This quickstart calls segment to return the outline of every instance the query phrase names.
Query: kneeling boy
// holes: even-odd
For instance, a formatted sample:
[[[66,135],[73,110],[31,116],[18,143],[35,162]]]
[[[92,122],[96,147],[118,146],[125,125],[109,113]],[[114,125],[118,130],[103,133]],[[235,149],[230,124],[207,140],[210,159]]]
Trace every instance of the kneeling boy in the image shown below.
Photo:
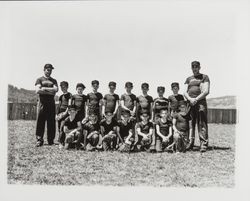
[[[69,116],[62,122],[63,130],[66,135],[65,144],[65,149],[68,149],[74,145],[74,142],[76,142],[76,148],[80,148],[80,137],[82,130],[81,124],[81,120],[80,119],[76,117],[77,112],[74,106],[69,106],[68,111]],[[62,147],[61,145],[60,149]]]
[[[118,121],[117,132],[117,134],[119,138],[120,143],[119,146],[119,151],[124,152],[128,152],[132,150],[135,144],[134,129],[134,125],[133,121],[130,117],[130,112],[125,110],[123,110],[121,116],[121,120]]]
[[[191,126],[191,118],[187,108],[186,102],[184,101],[179,101],[179,112],[173,114],[173,124],[174,136],[174,140],[177,152],[185,152],[187,148],[189,141],[189,135]]]
[[[155,145],[155,137],[153,129],[153,123],[149,121],[150,116],[149,116],[148,112],[144,111],[146,112],[142,112],[141,116],[141,120],[140,122],[136,124],[136,131],[138,135],[138,145],[140,146],[140,150],[143,151],[150,151],[154,149]]]
[[[113,150],[116,148],[117,140],[116,129],[117,123],[114,118],[112,112],[107,111],[106,110],[105,115],[106,118],[102,120],[100,124],[101,128],[102,142],[102,144],[104,151]]]
[[[155,123],[156,129],[156,150],[157,152],[168,151],[168,146],[170,146],[172,141],[171,139],[172,135],[172,121],[169,113],[168,112],[168,111],[163,109],[163,110],[160,111],[160,118],[157,119]]]
[[[89,117],[89,121],[83,125],[84,144],[84,149],[86,149],[88,151],[93,151],[97,149],[100,145],[101,134],[100,133],[100,123],[99,125],[97,114],[93,113],[90,113],[88,119]]]

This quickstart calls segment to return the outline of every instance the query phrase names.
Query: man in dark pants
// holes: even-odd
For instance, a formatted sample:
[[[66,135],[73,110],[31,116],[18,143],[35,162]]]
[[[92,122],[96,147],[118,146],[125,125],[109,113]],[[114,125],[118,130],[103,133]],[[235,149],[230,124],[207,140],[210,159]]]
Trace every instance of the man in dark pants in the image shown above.
[[[191,108],[190,109],[191,116],[192,120],[192,131],[190,137],[190,143],[187,148],[192,149],[194,144],[195,136],[195,127],[196,123],[197,123],[200,142],[200,150],[201,152],[205,152],[207,150],[208,146],[208,135],[207,114],[207,106],[206,97],[209,93],[210,87],[210,81],[208,76],[199,72],[201,67],[200,66],[200,62],[194,60],[191,64],[193,75],[187,78],[185,84],[187,84],[187,89],[184,95],[190,103]]]
[[[41,77],[37,79],[35,84],[36,88],[36,93],[39,94],[39,98],[37,114],[36,136],[37,142],[36,146],[38,147],[43,145],[43,138],[45,126],[45,122],[47,121],[47,138],[49,146],[54,144],[55,132],[56,128],[55,123],[55,104],[54,97],[58,89],[57,81],[51,77],[50,76],[54,67],[50,64],[45,64],[44,69],[44,76]]]

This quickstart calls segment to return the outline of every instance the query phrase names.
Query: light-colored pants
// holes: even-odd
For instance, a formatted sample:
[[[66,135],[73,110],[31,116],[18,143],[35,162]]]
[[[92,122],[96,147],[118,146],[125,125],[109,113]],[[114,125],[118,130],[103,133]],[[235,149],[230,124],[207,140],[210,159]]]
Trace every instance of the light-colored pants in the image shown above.
[[[176,151],[183,152],[185,152],[188,144],[189,142],[189,130],[185,132],[181,132],[181,134],[177,132],[174,132],[174,140],[176,148]]]
[[[113,150],[115,149],[117,142],[117,137],[115,133],[111,133],[113,134],[108,134],[104,136],[102,142],[104,151]]]
[[[80,142],[80,139],[81,133],[82,132],[78,131],[71,133],[71,131],[70,131],[66,133],[65,143],[68,143],[70,147],[72,146],[74,141],[76,141],[76,146],[79,146]]]

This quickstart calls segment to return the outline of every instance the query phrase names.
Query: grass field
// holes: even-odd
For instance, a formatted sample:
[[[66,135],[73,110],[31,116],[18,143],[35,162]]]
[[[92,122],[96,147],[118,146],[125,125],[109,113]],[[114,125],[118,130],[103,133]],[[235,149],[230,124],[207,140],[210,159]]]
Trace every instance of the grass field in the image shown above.
[[[38,148],[35,147],[35,121],[26,121],[19,120],[8,122],[8,184],[39,184],[62,185],[96,185],[129,186],[153,186],[176,187],[180,186],[195,187],[234,187],[234,182],[235,140],[235,125],[223,125],[209,124],[209,151],[201,154],[198,150],[185,153],[174,154],[168,153],[146,153],[142,152],[138,153],[100,152],[90,152],[71,150],[67,151],[63,150],[59,150],[58,145],[50,146],[46,145]],[[198,145],[198,140],[195,145]]]

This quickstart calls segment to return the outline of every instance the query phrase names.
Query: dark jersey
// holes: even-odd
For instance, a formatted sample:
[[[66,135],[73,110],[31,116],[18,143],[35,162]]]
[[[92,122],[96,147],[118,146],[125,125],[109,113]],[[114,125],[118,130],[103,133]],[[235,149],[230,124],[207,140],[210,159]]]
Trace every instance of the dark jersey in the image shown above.
[[[101,93],[97,92],[97,93],[90,92],[92,93],[89,93],[87,96],[88,101],[89,99],[88,108],[88,112],[93,112],[97,114],[99,114],[99,110],[100,106],[99,105],[100,101],[103,97]]]
[[[183,115],[179,113],[175,113],[174,115],[173,113],[173,118],[176,119],[176,126],[177,130],[182,131],[180,132],[184,132],[188,130],[189,130],[189,122],[191,119],[190,115],[189,113],[185,115]]]
[[[126,94],[121,95],[121,99],[119,99],[124,101],[124,104],[129,110],[133,110],[135,106],[134,103],[136,100],[136,96],[133,94],[127,95],[129,94],[124,93]]]
[[[187,91],[189,95],[191,98],[195,98],[202,93],[201,92],[200,84],[206,82],[210,82],[209,77],[207,75],[203,74],[198,74],[197,76],[191,75],[193,76],[188,77],[185,82],[185,84],[188,84],[188,89]]]
[[[152,122],[148,122],[148,123],[144,125],[142,122],[140,122],[136,124],[136,129],[139,128],[140,128],[141,132],[145,134],[148,134],[150,129],[153,129],[153,123]]]
[[[84,112],[85,110],[85,104],[87,100],[87,96],[83,94],[76,94],[72,96],[72,102],[71,104],[75,106],[77,111],[81,111]]]
[[[184,96],[180,94],[176,94],[178,95],[170,95],[168,98],[170,105],[171,110],[173,111],[177,111],[178,109],[178,105],[179,101],[180,101],[184,100]]]
[[[93,132],[96,131],[100,132],[100,124],[98,122],[94,124],[90,123],[92,122],[87,122],[87,123],[83,125],[83,130],[86,130],[88,134]]]
[[[155,114],[159,114],[162,109],[168,110],[168,105],[169,103],[168,99],[164,97],[160,98],[159,97],[155,99],[154,102],[154,110]]]
[[[38,78],[35,83],[35,85],[36,85],[40,84],[42,88],[43,87],[46,87],[53,88],[53,86],[57,86],[58,87],[57,81],[51,77],[48,78],[44,76],[39,78]],[[54,95],[44,94],[39,94],[39,98],[40,102],[43,102],[54,101]]]
[[[111,95],[113,94],[107,94],[104,96],[105,104],[105,112],[112,112],[112,114],[115,110],[116,105],[118,100],[119,100],[119,96],[116,94]]]
[[[144,111],[150,112],[151,108],[151,103],[153,103],[153,99],[152,96],[146,95],[148,96],[146,96],[141,95],[137,97],[137,101],[139,104],[138,110],[139,112]]]
[[[61,113],[62,112],[66,111],[67,107],[68,107],[69,101],[72,97],[72,94],[68,92],[64,94],[62,94],[59,98],[59,104],[57,110],[57,114]]]
[[[115,131],[116,125],[117,127],[117,122],[113,119],[109,125],[106,121],[107,120],[102,120],[100,124],[100,125],[103,130],[103,134],[106,135],[111,131]]]
[[[172,122],[169,120],[168,120],[165,122],[163,122],[160,118],[155,122],[156,124],[157,125],[158,125],[160,129],[160,132],[165,136],[167,136],[169,133],[169,129],[172,125]]]
[[[119,122],[118,120],[118,125],[120,132],[120,134],[123,139],[129,135],[129,131],[131,131],[132,133],[133,125],[132,121],[127,122],[127,124],[124,124],[124,122],[120,120]]]
[[[65,126],[70,130],[78,128],[78,125],[79,119],[75,118],[74,119],[73,121],[70,121],[70,117],[67,117],[63,123],[64,123],[63,126]]]

